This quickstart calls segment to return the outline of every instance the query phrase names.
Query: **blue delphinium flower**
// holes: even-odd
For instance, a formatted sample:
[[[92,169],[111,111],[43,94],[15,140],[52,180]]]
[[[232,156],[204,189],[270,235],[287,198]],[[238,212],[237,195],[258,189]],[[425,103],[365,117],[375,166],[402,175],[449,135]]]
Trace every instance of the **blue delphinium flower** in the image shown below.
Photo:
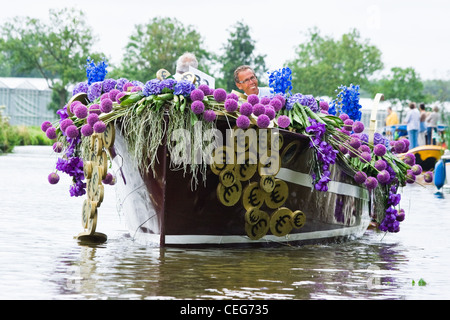
[[[269,87],[271,88],[271,92],[275,94],[291,94],[292,86],[292,72],[289,67],[285,67],[278,70],[276,70],[271,73],[268,72],[269,76]]]
[[[345,113],[349,116],[349,118],[355,121],[359,121],[362,114],[360,110],[362,107],[359,102],[359,86],[351,84],[350,87],[343,86],[343,85],[339,87],[340,91],[337,95],[336,99],[332,101],[328,112],[333,115]]]
[[[96,65],[95,64],[93,59],[91,60],[89,56],[87,59],[87,64],[85,65],[87,78],[88,80],[88,84],[90,85],[95,82],[99,82],[104,80],[107,73],[106,69],[108,65],[105,60],[105,59],[100,62]]]

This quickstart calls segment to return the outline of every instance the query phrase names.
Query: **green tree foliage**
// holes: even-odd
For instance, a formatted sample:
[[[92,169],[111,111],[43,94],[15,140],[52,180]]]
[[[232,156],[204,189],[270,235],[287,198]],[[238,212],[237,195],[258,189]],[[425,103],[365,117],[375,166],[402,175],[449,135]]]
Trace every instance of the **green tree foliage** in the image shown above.
[[[82,11],[67,8],[60,10],[49,10],[49,19],[44,22],[38,19],[27,17],[16,17],[1,26],[1,35],[0,48],[4,55],[17,72],[30,73],[37,71],[41,77],[45,78],[53,92],[60,100],[56,103],[51,103],[50,109],[57,109],[66,103],[68,96],[68,87],[72,84],[85,80],[86,76],[84,67],[87,55],[99,61],[103,55],[91,53],[91,49],[94,39],[90,27],[86,25],[85,17]]]
[[[176,61],[184,52],[191,52],[195,54],[199,63],[199,67],[202,71],[207,72],[210,55],[203,47],[203,40],[200,34],[191,26],[184,26],[181,22],[174,18],[165,18],[155,17],[147,24],[142,24],[136,25],[134,33],[130,36],[121,65],[116,69],[111,72],[111,77],[119,78],[123,77],[133,80],[138,80],[144,82],[155,78],[157,71],[162,68],[167,69],[171,74],[175,73]]]
[[[445,101],[450,101],[450,81],[448,80],[425,80],[427,81],[423,81],[424,89],[424,94],[427,98],[426,99],[427,102],[438,101],[444,102]]]
[[[355,29],[350,32],[343,35],[338,41],[328,36],[321,36],[318,28],[314,28],[308,31],[308,40],[304,43],[300,44],[296,50],[296,57],[292,61],[288,61],[287,64],[292,70],[293,76],[292,84],[296,92],[300,92],[304,94],[312,94],[316,96],[335,96],[335,90],[341,85],[357,84],[363,87],[369,83],[368,79],[374,72],[383,68],[383,64],[381,60],[381,51],[376,47],[370,44],[368,40],[362,40],[358,31]]]
[[[266,72],[265,55],[257,55],[254,53],[255,47],[255,40],[252,39],[250,35],[250,27],[242,22],[237,22],[232,28],[227,42],[223,47],[223,53],[219,58],[220,63],[222,64],[222,68],[220,70],[222,74],[222,78],[218,80],[218,85],[229,91],[236,89],[234,78],[234,70],[241,65],[250,65],[254,70],[259,79]]]

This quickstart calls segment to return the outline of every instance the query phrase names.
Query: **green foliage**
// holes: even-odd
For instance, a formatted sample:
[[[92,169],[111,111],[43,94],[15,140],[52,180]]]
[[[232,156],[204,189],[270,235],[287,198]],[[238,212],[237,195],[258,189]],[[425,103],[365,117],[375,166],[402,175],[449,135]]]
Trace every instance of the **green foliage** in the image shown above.
[[[199,68],[207,72],[210,55],[207,51],[202,48],[203,42],[200,34],[191,26],[184,26],[181,22],[174,18],[161,18],[157,17],[152,19],[149,24],[140,24],[135,26],[135,32],[131,35],[125,51],[124,59],[119,67],[111,72],[110,76],[114,78],[124,77],[133,80],[139,80],[145,82],[156,77],[156,72],[163,67],[171,73],[175,73],[176,61],[184,52],[191,52],[195,54],[199,62]]]
[[[83,11],[71,9],[49,10],[49,19],[44,21],[28,17],[14,17],[11,22],[5,23],[1,28],[2,39],[0,46],[4,58],[15,68],[16,72],[31,73],[38,71],[40,76],[46,79],[51,89],[55,91],[59,99],[59,107],[67,102],[67,89],[70,84],[82,81],[86,78],[84,67],[87,55],[99,60],[101,55],[92,53],[91,49],[94,38],[90,28],[86,23]]]
[[[307,35],[309,39],[304,43],[300,44],[296,50],[296,57],[292,61],[288,61],[287,65],[291,68],[293,75],[292,85],[295,90],[304,94],[311,94],[315,96],[334,96],[336,88],[340,85],[358,84],[363,88],[369,81],[368,79],[375,71],[383,69],[383,64],[381,60],[381,53],[378,48],[370,44],[368,40],[361,40],[359,32],[355,29],[344,35],[337,41],[327,36],[321,36],[318,29],[314,27]]]
[[[233,30],[230,31],[230,35],[227,42],[223,47],[223,54],[219,57],[222,67],[220,70],[222,74],[222,78],[218,80],[218,85],[229,92],[234,89],[237,89],[234,80],[234,70],[241,65],[248,65],[252,67],[260,80],[262,76],[266,71],[265,59],[265,55],[255,55],[254,51],[255,49],[255,40],[252,39],[250,35],[250,27],[242,22],[238,22],[233,26]]]
[[[426,102],[439,101],[443,102],[446,101],[450,101],[450,82],[448,79],[447,81],[443,80],[426,80],[428,81],[423,81],[423,83],[424,87],[423,92],[426,97]]]

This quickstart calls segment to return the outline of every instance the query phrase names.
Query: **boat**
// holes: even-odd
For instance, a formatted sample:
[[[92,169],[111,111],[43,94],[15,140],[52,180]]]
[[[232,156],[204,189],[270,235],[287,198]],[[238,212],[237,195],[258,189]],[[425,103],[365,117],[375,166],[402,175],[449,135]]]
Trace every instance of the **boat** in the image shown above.
[[[408,152],[414,154],[415,158],[415,162],[420,165],[421,165],[422,169],[426,171],[434,169],[436,164],[444,153],[446,149],[442,146],[434,145],[422,145],[409,150]],[[404,157],[404,155],[400,155],[400,159]]]

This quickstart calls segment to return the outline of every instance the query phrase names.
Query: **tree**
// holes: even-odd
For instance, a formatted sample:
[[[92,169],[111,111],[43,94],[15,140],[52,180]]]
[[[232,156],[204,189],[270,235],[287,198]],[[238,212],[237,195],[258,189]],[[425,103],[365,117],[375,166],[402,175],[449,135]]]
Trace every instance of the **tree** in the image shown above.
[[[87,56],[99,60],[103,55],[90,52],[94,39],[90,27],[86,25],[84,12],[68,8],[60,10],[50,10],[47,24],[38,19],[27,17],[16,17],[10,22],[5,23],[1,28],[2,40],[0,44],[0,48],[12,67],[16,68],[16,72],[30,73],[38,71],[39,75],[45,78],[54,95],[60,98],[58,102],[51,104],[50,109],[57,109],[67,102],[69,85],[82,81],[86,78],[84,67]]]
[[[199,63],[199,69],[208,73],[208,62],[210,55],[206,50],[202,48],[203,42],[201,35],[190,26],[184,26],[181,22],[174,18],[163,18],[155,17],[147,24],[140,24],[135,26],[135,31],[130,37],[128,44],[126,45],[124,57],[119,68],[112,71],[111,75],[116,78],[123,77],[133,80],[138,80],[145,83],[147,81],[155,78],[158,70],[163,68],[174,74],[176,66],[176,61],[184,52],[191,52],[195,54]]]
[[[381,60],[381,51],[376,47],[370,44],[368,40],[361,40],[359,32],[355,29],[344,35],[337,41],[327,36],[321,36],[317,28],[310,29],[307,35],[309,39],[304,43],[300,44],[296,50],[297,57],[291,61],[286,62],[291,69],[293,74],[292,84],[295,91],[305,94],[312,94],[316,96],[334,96],[337,88],[341,85],[347,85],[354,84],[363,87],[369,83],[368,79],[374,72],[383,68],[383,64]]]
[[[236,88],[234,77],[234,70],[241,65],[250,65],[254,70],[259,79],[266,72],[265,55],[255,55],[254,51],[255,47],[255,42],[250,35],[250,28],[242,22],[237,22],[234,26],[234,29],[230,31],[230,36],[227,42],[223,47],[224,54],[221,55],[219,60],[222,64],[221,71],[223,78],[218,80],[220,86],[229,91]]]

